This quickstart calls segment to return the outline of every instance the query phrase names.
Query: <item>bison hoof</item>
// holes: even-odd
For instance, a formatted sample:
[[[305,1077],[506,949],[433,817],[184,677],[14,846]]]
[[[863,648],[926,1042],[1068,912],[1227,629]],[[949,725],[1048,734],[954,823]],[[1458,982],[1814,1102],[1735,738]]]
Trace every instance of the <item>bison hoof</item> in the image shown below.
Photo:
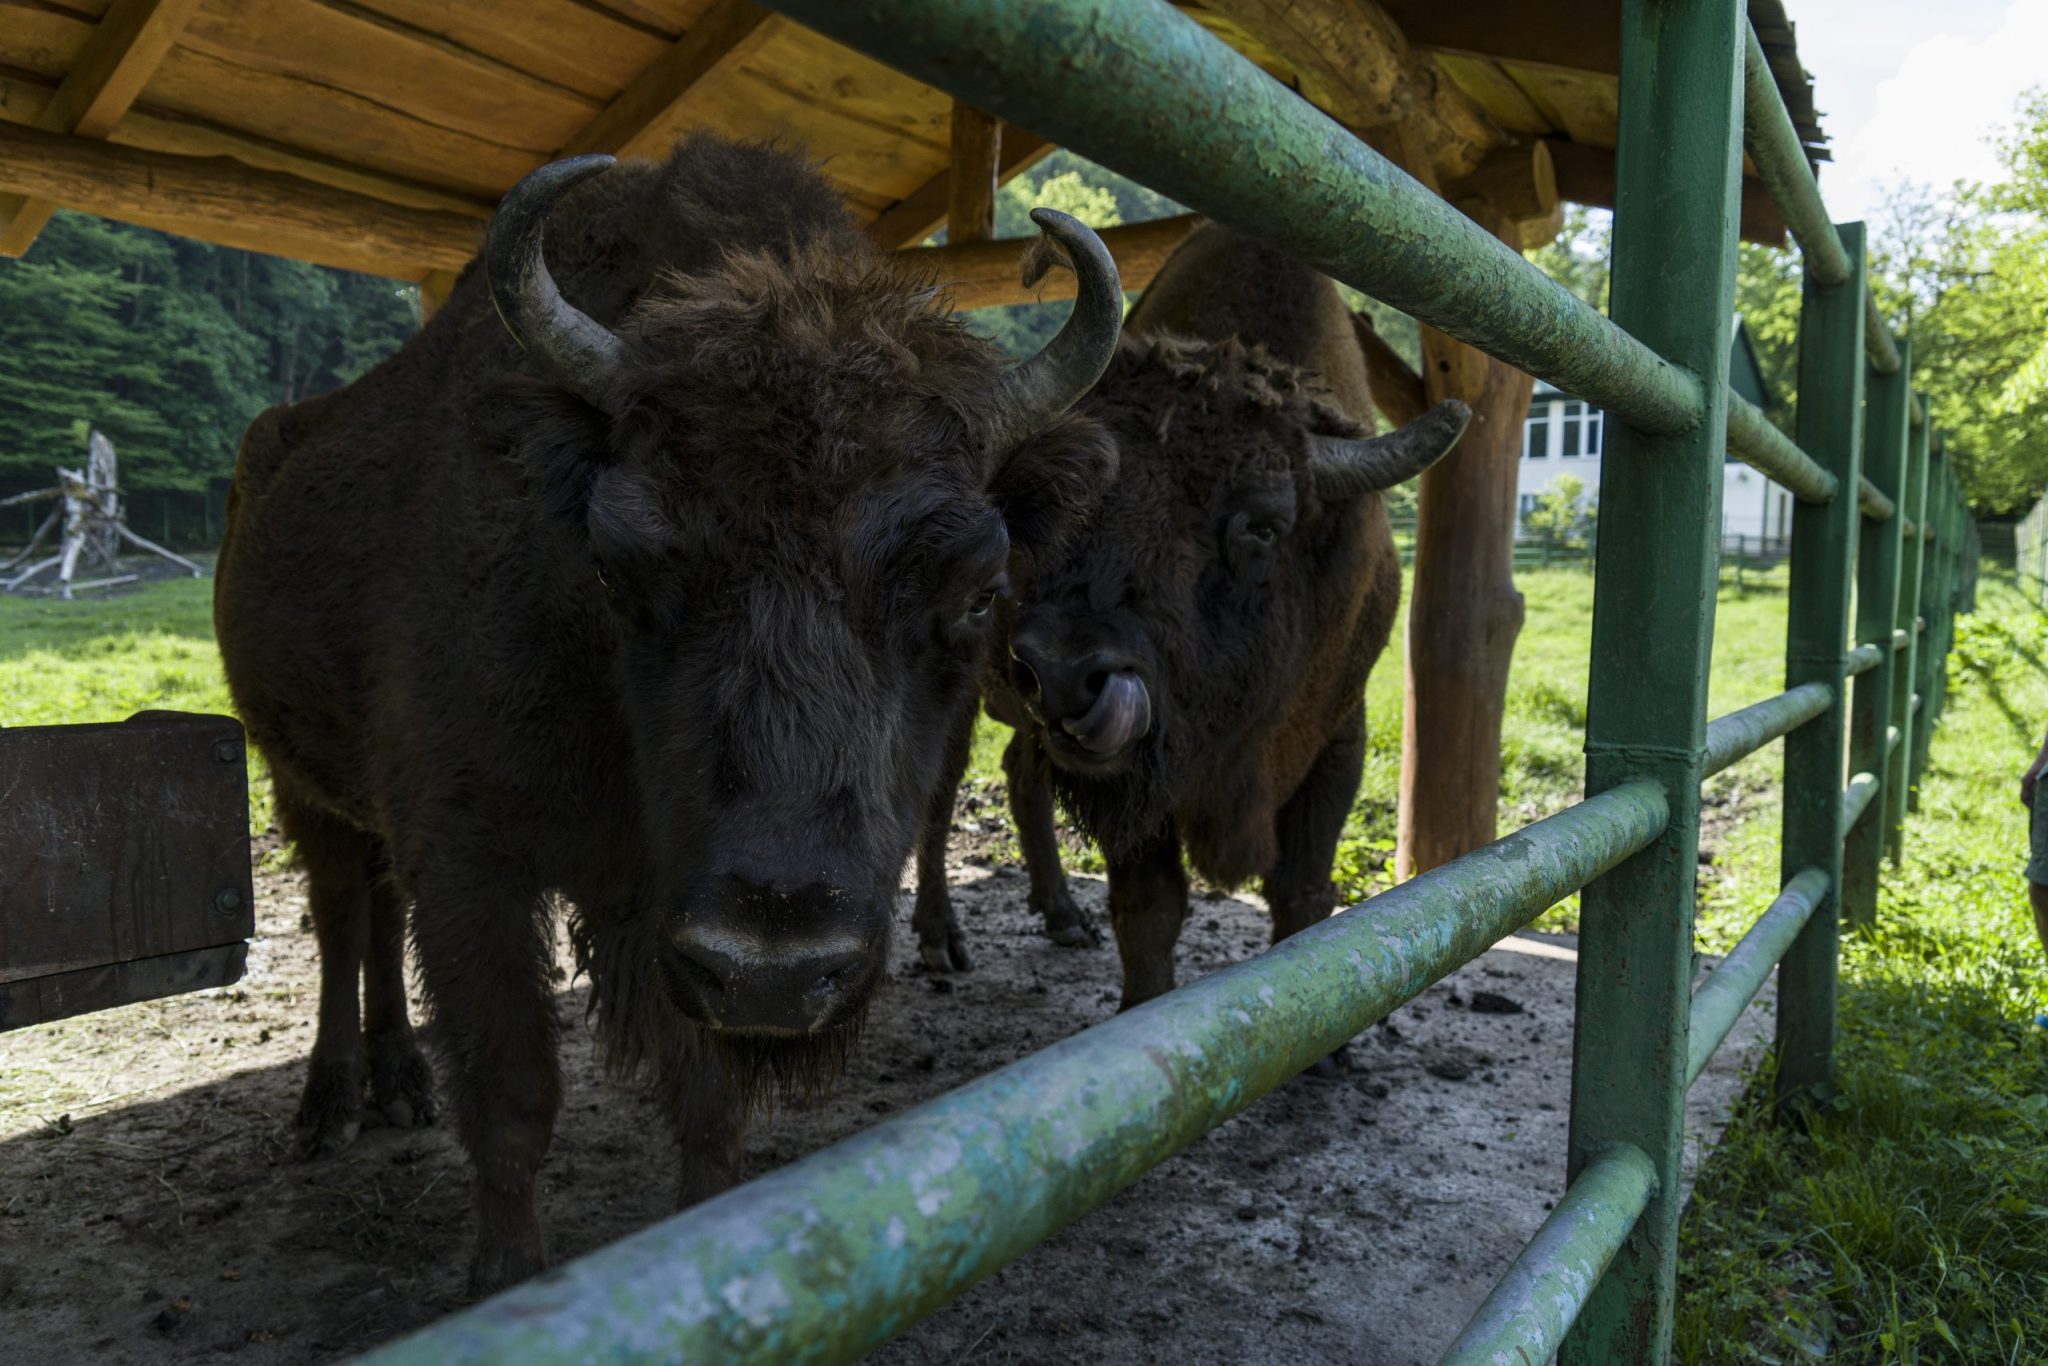
[[[359,1133],[363,1083],[360,1063],[353,1059],[337,1060],[316,1058],[311,1061],[296,1120],[298,1132],[296,1150],[301,1160],[311,1160],[334,1155],[349,1145]]]
[[[919,950],[921,961],[928,971],[939,973],[971,971],[973,966],[962,934],[955,928],[946,933],[942,942],[925,941],[920,943]]]
[[[401,1039],[382,1041],[372,1039],[369,1046],[371,1095],[373,1104],[389,1126],[402,1128],[430,1126],[437,1122],[439,1111],[433,1092],[431,1067],[412,1038],[408,1036]]]
[[[1102,940],[1100,932],[1086,912],[1070,898],[1064,897],[1042,909],[1046,935],[1058,944],[1067,947],[1100,947]]]
[[[522,1240],[517,1243],[480,1247],[471,1268],[467,1292],[470,1299],[481,1300],[528,1278],[546,1268],[547,1259],[537,1242],[529,1243]]]

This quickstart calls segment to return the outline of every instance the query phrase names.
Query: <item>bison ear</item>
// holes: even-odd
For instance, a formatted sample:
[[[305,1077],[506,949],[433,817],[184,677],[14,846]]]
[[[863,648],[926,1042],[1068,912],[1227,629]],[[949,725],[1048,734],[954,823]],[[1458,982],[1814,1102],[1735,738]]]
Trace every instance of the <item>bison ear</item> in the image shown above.
[[[1066,536],[1086,519],[1117,475],[1118,449],[1108,430],[1095,419],[1071,412],[1011,451],[990,482],[989,495],[1004,519],[1014,550],[1038,558],[1055,551]]]

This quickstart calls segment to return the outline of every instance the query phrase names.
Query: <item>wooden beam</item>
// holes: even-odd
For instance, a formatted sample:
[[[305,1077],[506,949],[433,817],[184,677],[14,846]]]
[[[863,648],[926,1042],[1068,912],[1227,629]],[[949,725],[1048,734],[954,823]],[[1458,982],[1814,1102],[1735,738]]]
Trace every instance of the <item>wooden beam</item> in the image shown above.
[[[954,245],[991,240],[994,236],[1002,128],[997,117],[957,99],[952,104],[950,148],[948,226],[948,243]]]
[[[1221,14],[1292,69],[1303,96],[1376,146],[1399,129],[1430,168],[1447,180],[1470,174],[1503,137],[1474,99],[1442,74],[1426,56],[1412,51],[1400,28],[1374,0],[1204,0],[1204,8]]]
[[[1560,12],[1520,0],[1459,0],[1458,4],[1437,0],[1379,0],[1413,45],[1503,60],[1615,75],[1620,71],[1621,0],[1574,0],[1568,22],[1560,22]]]
[[[1613,209],[1615,198],[1615,151],[1553,138],[1543,139],[1551,151],[1560,198],[1586,206]],[[1741,240],[1782,249],[1787,241],[1784,221],[1763,182],[1746,175],[1741,184],[1740,234]]]
[[[127,112],[199,5],[199,0],[113,0],[93,31],[68,74],[38,117],[37,126],[49,132],[104,139]],[[27,251],[57,206],[49,201],[10,194],[0,197],[0,256],[19,257]]]
[[[686,122],[681,107],[691,90],[706,80],[737,67],[761,48],[787,22],[750,0],[716,0],[680,38],[638,76],[558,152],[561,157],[592,153],[657,157],[665,153]]]
[[[870,222],[867,231],[878,244],[889,249],[916,245],[947,224],[952,179],[950,168],[939,173]],[[1055,150],[1054,146],[1014,125],[1004,125],[997,150],[996,177],[999,186]]]
[[[181,157],[0,122],[0,189],[120,220],[234,247],[383,275],[414,278],[428,269],[459,270],[473,257],[481,241],[483,224],[473,217],[397,205],[219,158]]]
[[[1077,284],[1071,270],[1052,270],[1041,283],[1027,289],[1020,281],[1022,259],[1032,238],[1010,238],[968,244],[902,249],[895,253],[898,259],[930,270],[948,288],[955,308],[966,309],[1074,298]],[[1100,236],[1116,261],[1125,291],[1137,291],[1149,284],[1170,255],[1201,218],[1192,214],[1103,229]]]
[[[1373,403],[1394,425],[1405,425],[1422,417],[1428,405],[1423,379],[1378,333],[1369,315],[1358,311],[1352,315],[1354,334],[1365,356],[1368,385]]]

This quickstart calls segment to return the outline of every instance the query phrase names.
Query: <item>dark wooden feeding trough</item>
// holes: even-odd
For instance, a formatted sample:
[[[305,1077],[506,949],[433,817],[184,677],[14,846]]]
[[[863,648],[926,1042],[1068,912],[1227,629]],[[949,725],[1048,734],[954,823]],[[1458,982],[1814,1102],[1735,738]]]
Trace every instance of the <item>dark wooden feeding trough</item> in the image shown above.
[[[0,729],[0,1031],[237,981],[244,972],[253,919],[245,742],[241,725],[230,717],[151,711],[120,723]]]

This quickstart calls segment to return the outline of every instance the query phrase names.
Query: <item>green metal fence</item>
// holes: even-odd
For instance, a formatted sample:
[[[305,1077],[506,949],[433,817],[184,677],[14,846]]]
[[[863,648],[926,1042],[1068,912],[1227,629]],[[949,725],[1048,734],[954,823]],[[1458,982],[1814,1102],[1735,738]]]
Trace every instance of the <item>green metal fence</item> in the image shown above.
[[[649,1360],[840,1361],[860,1355],[1014,1259],[1576,889],[1583,889],[1568,1192],[1442,1360],[1449,1362],[1657,1362],[1670,1351],[1685,1090],[1776,964],[1780,967],[1777,1092],[1790,1106],[1831,1090],[1838,928],[1872,920],[1883,850],[1894,856],[1942,699],[1943,662],[1973,562],[1965,506],[1911,381],[1910,358],[1870,307],[1861,224],[1831,224],[1739,0],[1625,0],[1612,320],[1591,309],[1162,0],[770,0],[771,7],[1244,231],[1604,408],[1614,420],[1603,470],[1584,801],[1227,968],[458,1315],[375,1354],[386,1362]],[[1785,693],[1710,724],[1705,716],[1725,448],[1795,491]],[[1698,810],[1702,778],[1784,737],[1783,891],[1697,993],[1691,989]],[[1805,258],[1797,440],[1781,435],[1727,388],[1739,176],[1745,149],[1776,196]]]

